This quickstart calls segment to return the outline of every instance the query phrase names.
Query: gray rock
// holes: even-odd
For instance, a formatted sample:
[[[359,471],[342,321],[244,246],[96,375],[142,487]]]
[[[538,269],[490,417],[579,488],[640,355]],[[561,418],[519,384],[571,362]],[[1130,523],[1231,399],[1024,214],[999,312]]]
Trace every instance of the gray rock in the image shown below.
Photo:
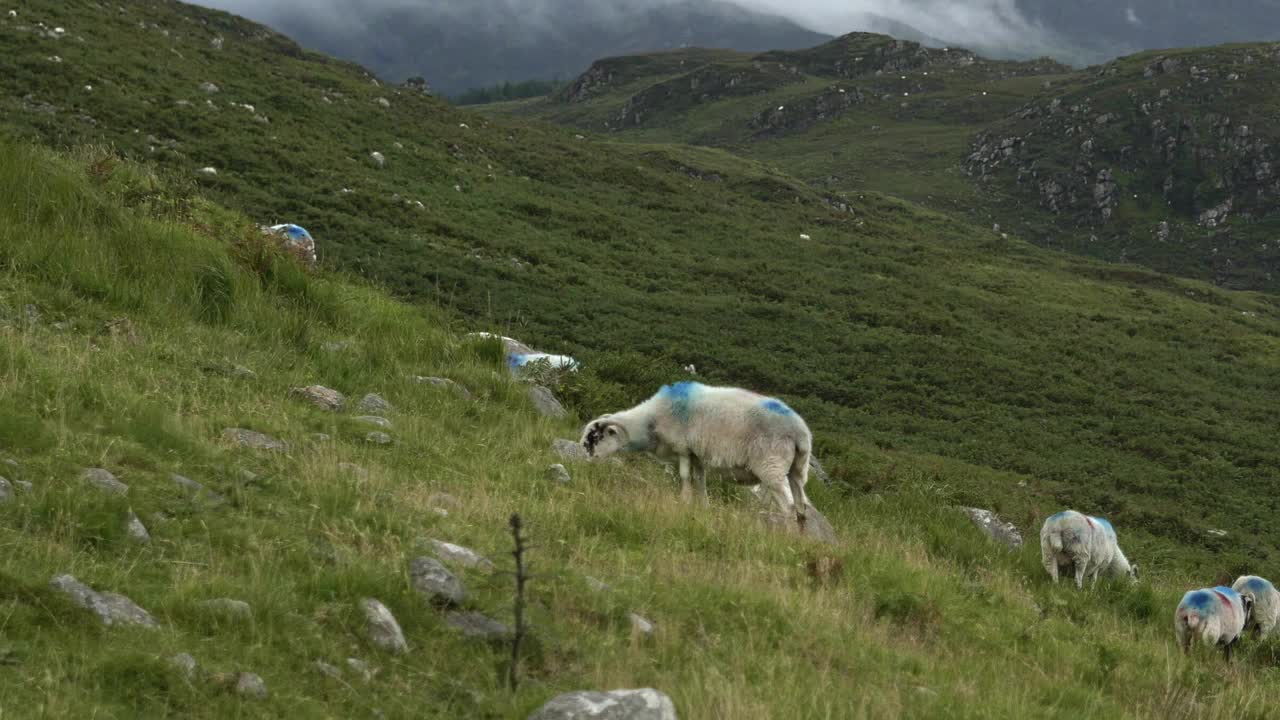
[[[267,686],[261,677],[254,673],[246,672],[242,672],[238,674],[235,685],[235,689],[236,693],[242,696],[260,700],[265,699],[269,696]]]
[[[393,412],[393,406],[383,397],[375,393],[368,393],[357,403],[356,408],[358,411],[371,414]]]
[[[549,480],[559,484],[571,484],[571,477],[564,465],[560,464],[553,464],[547,469],[546,474]]]
[[[473,397],[470,391],[458,383],[450,379],[438,377],[422,376],[411,376],[411,381],[420,384],[428,384],[439,388],[448,389],[456,392],[465,399],[469,400]]]
[[[19,464],[16,460],[5,458],[7,459],[0,460],[0,465],[4,465],[16,472],[21,468]]]
[[[528,720],[678,720],[674,704],[668,696],[652,688],[616,690],[605,692],[582,691],[564,694],[554,697],[540,709],[529,716]]]
[[[379,168],[383,168],[386,163],[386,157],[379,151],[372,151],[369,156],[374,165]],[[379,99],[382,100],[385,102],[385,99]]]
[[[318,384],[291,389],[291,394],[304,400],[320,408],[333,411],[339,410],[347,403],[344,395],[338,391]]]
[[[167,658],[168,663],[179,671],[188,679],[194,678],[198,667],[197,662],[193,656],[187,653],[181,653]]]
[[[604,582],[592,576],[584,576],[584,580],[588,586],[588,587],[597,592],[608,592],[612,590],[610,586]]]
[[[227,499],[220,494],[209,489],[199,482],[178,474],[172,474],[172,479],[176,486],[190,498],[214,507],[224,505]]]
[[[397,654],[408,652],[407,642],[399,625],[394,616],[386,606],[376,599],[367,598],[360,601],[360,605],[366,617],[366,628],[371,642],[380,649]]]
[[[537,412],[545,417],[556,418],[564,418],[567,414],[565,409],[548,388],[536,385],[529,388],[528,395]]]
[[[323,433],[311,433],[308,437],[312,442],[320,444],[329,442],[333,439],[329,434]]]
[[[571,461],[584,460],[588,460],[589,456],[585,448],[577,441],[569,439],[560,438],[553,441],[552,446],[553,449],[561,459]]]
[[[30,492],[35,488],[31,482],[22,480],[17,480],[13,482],[19,489],[25,492]]]
[[[354,347],[354,343],[349,340],[341,340],[339,341],[333,341],[322,343],[320,347],[323,351],[332,353],[335,352],[341,352]]]
[[[446,614],[445,623],[459,630],[468,637],[491,641],[503,641],[511,636],[511,630],[501,623],[478,612],[464,612],[454,611]]]
[[[55,590],[65,595],[74,603],[94,613],[104,625],[136,625],[148,628],[158,628],[159,625],[152,616],[125,596],[109,592],[98,593],[69,575],[60,575],[50,580],[50,586]]]
[[[807,509],[805,515],[805,525],[803,535],[809,539],[829,544],[835,544],[838,540],[833,527],[821,512],[811,505]],[[781,513],[772,508],[761,512],[761,519],[766,526],[772,529],[793,532],[799,530],[796,516],[791,513]]]
[[[378,445],[390,445],[393,441],[390,435],[386,433],[378,431],[370,432],[364,437],[367,443]]]
[[[214,94],[219,92],[220,88],[214,83],[206,81],[199,84],[199,89],[207,94]]]
[[[456,510],[461,507],[461,502],[452,494],[436,492],[429,495],[427,499],[427,504],[435,508]]]
[[[634,635],[648,637],[654,633],[655,627],[653,623],[639,614],[633,612],[629,614],[632,631]]]
[[[467,599],[464,584],[438,561],[429,557],[420,557],[411,561],[410,566],[411,586],[433,603],[445,605],[460,605]]]
[[[0,504],[4,504],[11,501],[14,495],[13,487],[7,479],[0,477]]]
[[[378,416],[367,415],[365,416],[358,416],[354,417],[354,420],[379,427],[386,429],[392,428],[392,424],[391,421],[384,417]]]
[[[447,562],[489,573],[495,570],[494,564],[488,559],[474,551],[465,547],[431,538],[429,544],[439,557]]]
[[[80,477],[84,480],[107,493],[117,495],[122,495],[127,494],[129,486],[121,482],[110,472],[101,468],[92,468],[84,471]]]
[[[1023,543],[1023,539],[1016,526],[1002,520],[990,510],[966,507],[961,509],[990,539],[1012,549],[1019,549]]]
[[[256,378],[257,374],[252,370],[239,364],[231,366],[230,375],[237,378],[246,379],[251,379]]]
[[[241,428],[225,428],[222,434],[223,440],[229,443],[243,448],[279,452],[287,452],[290,447],[287,443],[262,433]]]
[[[150,543],[151,539],[150,535],[147,529],[136,514],[131,510],[127,515],[125,525],[126,532],[130,539],[136,542],[143,544]]]
[[[349,668],[367,682],[372,680],[377,671],[366,662],[356,658],[348,658],[344,661]]]
[[[321,661],[315,661],[312,665],[315,670],[324,676],[335,679],[339,679],[342,677],[342,673],[340,669],[328,663]]]
[[[207,613],[235,619],[252,619],[252,608],[247,602],[229,598],[218,598],[197,602],[195,606]]]

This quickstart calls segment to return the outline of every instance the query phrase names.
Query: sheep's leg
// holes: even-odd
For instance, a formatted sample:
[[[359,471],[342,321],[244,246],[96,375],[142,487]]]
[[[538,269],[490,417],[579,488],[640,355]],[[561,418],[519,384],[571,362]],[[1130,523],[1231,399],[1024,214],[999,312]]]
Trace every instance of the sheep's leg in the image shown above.
[[[1224,645],[1224,649],[1225,661],[1230,662],[1232,658],[1232,651],[1236,641],[1234,638],[1233,640],[1225,644]]]
[[[709,500],[707,491],[706,476],[706,467],[701,461],[697,461],[694,470],[695,485],[701,506],[705,508],[709,506]]]
[[[1083,583],[1088,567],[1088,556],[1083,557],[1076,557],[1072,560],[1075,566],[1075,584],[1078,590],[1083,590]]]
[[[681,482],[681,500],[687,503],[692,502],[693,496],[693,490],[690,480],[691,460],[689,454],[681,454],[678,461],[678,465]]]

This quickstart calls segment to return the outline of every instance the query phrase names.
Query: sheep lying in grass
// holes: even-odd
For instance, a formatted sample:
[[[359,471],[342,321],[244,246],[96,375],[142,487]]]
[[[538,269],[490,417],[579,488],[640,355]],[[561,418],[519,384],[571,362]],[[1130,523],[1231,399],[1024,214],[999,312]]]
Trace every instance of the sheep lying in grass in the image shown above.
[[[1253,600],[1250,624],[1258,637],[1269,636],[1280,622],[1280,592],[1266,579],[1256,576],[1242,576],[1233,583],[1232,588],[1243,597]]]
[[[1101,518],[1087,516],[1072,510],[1067,510],[1048,517],[1041,530],[1042,563],[1056,584],[1061,569],[1068,567],[1074,576],[1076,587],[1082,588],[1085,577],[1092,577],[1094,585],[1103,571],[1113,576],[1128,576],[1135,580],[1137,576],[1137,566],[1130,564],[1118,544],[1115,531],[1109,522]]]
[[[1222,645],[1226,659],[1230,661],[1232,649],[1249,623],[1253,605],[1252,597],[1239,595],[1235,590],[1222,586],[1186,592],[1177,608],[1174,620],[1176,637],[1184,653],[1189,653],[1193,638],[1198,636],[1206,646]]]
[[[581,443],[589,455],[603,457],[621,451],[646,451],[677,459],[684,500],[692,500],[691,470],[696,471],[698,491],[703,505],[707,504],[705,471],[709,468],[725,468],[736,471],[744,470],[768,489],[783,513],[794,512],[802,530],[809,501],[805,493],[813,435],[801,417],[781,401],[738,388],[706,386],[695,382],[680,382],[662,387],[653,397],[630,409],[600,417],[585,425]]]

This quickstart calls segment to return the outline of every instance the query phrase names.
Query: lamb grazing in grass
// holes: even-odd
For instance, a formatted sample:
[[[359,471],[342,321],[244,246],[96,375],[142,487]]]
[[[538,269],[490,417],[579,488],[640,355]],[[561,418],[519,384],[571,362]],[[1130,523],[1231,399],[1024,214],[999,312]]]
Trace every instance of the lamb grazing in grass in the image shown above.
[[[1061,569],[1069,569],[1074,576],[1076,587],[1082,588],[1085,577],[1092,577],[1094,585],[1103,571],[1113,576],[1127,576],[1137,580],[1137,565],[1131,565],[1119,547],[1114,529],[1106,519],[1088,516],[1072,510],[1067,510],[1048,517],[1041,530],[1042,563],[1056,584]]]
[[[1233,646],[1239,639],[1249,622],[1253,606],[1252,598],[1241,595],[1231,588],[1219,586],[1187,592],[1177,607],[1174,620],[1176,637],[1185,654],[1189,652],[1193,638],[1198,636],[1205,645],[1222,645],[1226,659],[1230,660]]]
[[[590,456],[604,457],[620,451],[650,451],[662,457],[676,457],[685,501],[692,500],[691,469],[696,470],[698,491],[703,505],[707,504],[705,471],[709,468],[725,468],[735,471],[744,470],[767,488],[783,513],[795,512],[799,526],[804,529],[805,510],[810,504],[804,490],[807,480],[813,436],[803,419],[783,402],[738,388],[706,386],[695,382],[680,382],[662,387],[654,396],[633,408],[594,419],[585,426],[581,443]]]
[[[1232,588],[1243,597],[1253,600],[1252,611],[1249,625],[1254,629],[1256,636],[1263,637],[1269,636],[1280,622],[1280,592],[1266,579],[1256,576],[1242,576],[1233,583]]]

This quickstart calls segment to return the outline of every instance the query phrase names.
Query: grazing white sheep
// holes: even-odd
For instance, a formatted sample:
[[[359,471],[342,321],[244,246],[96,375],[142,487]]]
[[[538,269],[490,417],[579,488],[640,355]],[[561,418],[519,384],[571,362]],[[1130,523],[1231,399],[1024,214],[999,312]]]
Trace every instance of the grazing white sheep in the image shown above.
[[[1042,563],[1056,584],[1061,569],[1069,568],[1074,576],[1076,587],[1082,588],[1085,577],[1091,577],[1095,585],[1101,573],[1106,572],[1114,577],[1125,576],[1137,579],[1137,565],[1131,565],[1119,547],[1114,529],[1107,520],[1082,514],[1072,510],[1065,510],[1046,519],[1041,531]]]
[[[1280,592],[1266,579],[1256,576],[1242,576],[1233,583],[1232,588],[1243,597],[1251,599],[1253,603],[1250,624],[1258,637],[1265,637],[1270,635],[1280,622]]]
[[[1241,595],[1231,588],[1219,586],[1218,587],[1189,591],[1183,597],[1176,610],[1174,621],[1176,638],[1184,653],[1189,653],[1193,638],[1198,636],[1206,646],[1222,645],[1226,659],[1230,660],[1233,646],[1238,641],[1250,619],[1253,605],[1252,598]]]
[[[696,471],[698,490],[702,504],[707,504],[705,471],[709,468],[728,468],[738,477],[743,470],[767,488],[782,512],[795,512],[799,526],[804,527],[806,509],[810,504],[805,493],[813,435],[802,418],[782,401],[737,388],[713,387],[686,381],[663,386],[653,397],[630,409],[600,417],[585,425],[581,442],[589,455],[603,457],[621,451],[646,451],[677,459],[684,500],[692,500],[691,470]]]

